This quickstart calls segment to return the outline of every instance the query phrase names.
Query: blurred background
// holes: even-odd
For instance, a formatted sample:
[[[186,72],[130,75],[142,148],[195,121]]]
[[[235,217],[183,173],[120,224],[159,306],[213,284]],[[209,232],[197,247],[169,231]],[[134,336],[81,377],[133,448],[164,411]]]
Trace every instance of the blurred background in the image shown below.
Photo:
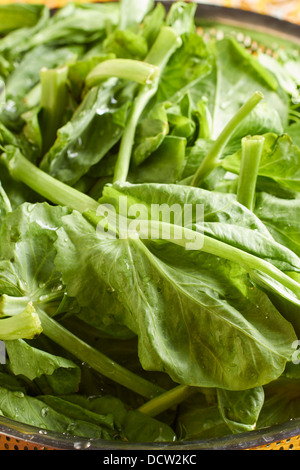
[[[278,18],[287,20],[291,22],[300,24],[300,0],[204,0],[206,1],[197,0],[197,3],[201,3],[224,6],[230,8],[237,8],[250,11],[254,11],[261,14],[270,15]],[[33,3],[38,4],[42,3],[47,5],[51,8],[65,5],[70,0],[18,0],[16,3],[15,0],[0,0],[0,4],[19,3]],[[80,0],[77,2],[83,2],[94,1],[96,0]],[[104,1],[118,1],[116,0],[101,0]]]

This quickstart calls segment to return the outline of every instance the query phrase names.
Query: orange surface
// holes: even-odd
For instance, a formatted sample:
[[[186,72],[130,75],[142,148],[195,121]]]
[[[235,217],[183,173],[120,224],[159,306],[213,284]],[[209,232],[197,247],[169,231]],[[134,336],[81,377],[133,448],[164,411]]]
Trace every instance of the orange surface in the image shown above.
[[[0,5],[3,4],[23,3],[32,4],[42,4],[46,5],[50,8],[56,8],[65,6],[68,2],[70,0],[20,0],[14,1],[16,0],[0,0]],[[76,3],[88,3],[99,2],[99,0],[79,0],[80,1],[76,1]],[[119,1],[117,0],[100,0],[100,1],[104,3],[104,2]]]
[[[247,450],[296,450],[300,450],[300,436],[298,435],[288,439],[271,443],[267,445],[257,447],[249,449]]]
[[[4,435],[0,435],[0,451],[3,450],[54,450],[47,447],[39,446],[32,443],[12,438]]]
[[[0,451],[3,450],[60,450],[49,447],[41,446],[34,444],[34,443],[12,438],[4,435],[0,435]],[[288,439],[280,441],[276,441],[267,445],[251,448],[245,450],[252,450],[256,451],[263,450],[300,450],[300,436],[298,435]]]
[[[270,15],[296,23],[300,23],[300,0],[202,0],[198,0],[197,3],[202,3],[225,6],[227,7],[238,8],[245,10],[258,12],[258,13]],[[25,3],[38,4],[43,3],[47,5],[51,8],[64,6],[69,0],[14,0],[0,0],[0,4],[21,3]],[[78,0],[78,2],[85,3],[92,2],[98,0]],[[102,0],[103,2],[112,1],[119,1],[117,0]]]

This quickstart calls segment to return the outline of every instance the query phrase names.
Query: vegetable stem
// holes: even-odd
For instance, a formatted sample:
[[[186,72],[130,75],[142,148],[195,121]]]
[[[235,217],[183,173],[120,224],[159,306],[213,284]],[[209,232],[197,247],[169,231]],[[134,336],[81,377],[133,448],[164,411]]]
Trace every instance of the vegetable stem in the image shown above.
[[[135,99],[123,136],[121,140],[119,152],[115,168],[113,182],[125,182],[127,179],[136,129],[139,119],[146,106],[150,100],[155,94],[158,88],[159,78],[164,67],[173,53],[181,44],[181,40],[177,33],[170,27],[163,27],[160,32],[148,55],[145,60],[148,63],[158,67],[159,71],[158,75],[151,85],[143,85]]]
[[[25,310],[30,300],[28,297],[12,297],[4,294],[0,296],[0,317],[13,316]]]
[[[81,361],[87,364],[94,370],[115,382],[131,390],[144,397],[151,399],[165,391],[165,390],[141,377],[124,368],[109,358],[80,339],[53,319],[40,309],[36,308],[41,322],[44,334],[49,338],[72,354]]]
[[[18,339],[31,339],[38,335],[42,332],[42,328],[40,320],[38,315],[36,311],[31,302],[29,302],[24,310],[17,314],[0,320],[1,329],[0,334],[0,340],[4,341],[8,341]]]
[[[126,182],[130,165],[131,156],[137,124],[140,117],[145,107],[155,93],[155,88],[153,86],[146,85],[139,93],[134,102],[132,110],[120,144],[120,147],[118,157],[115,168],[113,182]]]
[[[248,115],[263,98],[263,93],[256,91],[250,98],[239,110],[227,124],[214,143],[191,180],[190,185],[193,186],[198,187],[205,178],[210,174],[212,170],[218,166],[222,153],[226,145],[238,126]]]
[[[116,77],[116,78],[134,81],[142,85],[151,84],[158,74],[158,68],[151,64],[140,61],[128,59],[110,59],[112,60],[107,60],[99,64],[90,72],[86,78],[86,84],[88,88],[98,85],[105,79],[112,77]]]
[[[165,392],[142,405],[138,409],[138,411],[152,417],[154,417],[180,403],[193,394],[198,390],[196,388],[184,385],[179,385],[166,392]]]
[[[300,284],[289,276],[277,268],[271,263],[240,249],[199,232],[188,228],[183,228],[179,226],[159,221],[148,221],[148,227],[145,231],[146,224],[140,224],[139,234],[144,240],[151,234],[150,238],[157,239],[162,238],[161,234],[166,233],[170,234],[169,242],[187,248],[192,241],[195,250],[202,251],[213,255],[239,264],[249,273],[256,272],[265,274],[281,284],[292,292],[296,296],[295,303],[300,306]]]
[[[255,271],[262,272],[278,282],[295,294],[300,305],[300,284],[274,266],[270,263],[256,256],[196,231],[187,228],[152,220],[140,225],[139,235],[146,239],[153,237],[157,240],[162,233],[170,233],[172,235],[168,241],[186,248],[188,243],[192,243],[197,245],[198,249],[211,254],[241,264],[248,272]],[[23,182],[34,190],[54,203],[64,205],[87,215],[89,220],[93,223],[99,222],[101,218],[95,215],[99,206],[98,202],[86,195],[46,174],[30,162],[21,154],[19,150],[12,147],[13,151],[7,151],[11,148],[8,146],[6,153],[2,154],[0,158],[6,165],[12,177]],[[143,233],[144,228],[148,223],[147,233]]]
[[[41,95],[40,99],[41,113],[41,128],[43,140],[43,153],[46,153],[55,141],[57,130],[61,127],[63,120],[63,116],[67,104],[68,98],[67,80],[68,74],[68,66],[55,69],[42,69],[40,73]]]
[[[237,200],[251,211],[253,211],[257,178],[259,166],[265,140],[263,136],[256,136],[250,137],[250,136],[242,139],[242,152],[241,165],[239,177],[237,196]]]
[[[8,169],[13,178],[22,182],[42,196],[56,204],[64,205],[72,209],[80,211],[82,213],[87,210],[97,210],[99,204],[95,200],[73,188],[61,182],[39,169],[24,157],[19,150],[11,146],[6,146],[6,152],[1,155],[1,159]]]

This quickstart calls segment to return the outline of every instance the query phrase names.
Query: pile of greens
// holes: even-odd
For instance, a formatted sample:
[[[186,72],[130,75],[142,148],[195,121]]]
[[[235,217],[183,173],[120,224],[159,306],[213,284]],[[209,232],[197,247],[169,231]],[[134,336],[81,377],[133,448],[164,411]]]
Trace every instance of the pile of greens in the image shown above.
[[[264,53],[251,54],[233,35],[206,38],[198,33],[195,3],[175,2],[170,9],[151,0],[124,0],[105,4],[70,4],[52,14],[45,5],[0,5],[0,82],[6,90],[0,113],[0,339],[5,343],[6,357],[0,367],[0,413],[6,417],[50,431],[83,438],[138,442],[168,442],[218,437],[266,427],[300,417],[300,369],[297,350],[300,324],[300,143],[299,56],[282,50],[276,58]],[[182,209],[188,204],[193,210],[183,235],[178,238],[179,222],[175,217],[166,223],[149,208],[165,204]],[[123,224],[136,227],[131,237],[123,237]],[[199,249],[187,249],[192,238],[202,243]],[[142,215],[133,212],[137,204],[147,209]],[[119,202],[125,198],[129,205],[125,214]],[[169,240],[162,236],[163,229],[170,229]],[[120,224],[113,225],[113,208]],[[201,217],[195,209],[203,206]]]

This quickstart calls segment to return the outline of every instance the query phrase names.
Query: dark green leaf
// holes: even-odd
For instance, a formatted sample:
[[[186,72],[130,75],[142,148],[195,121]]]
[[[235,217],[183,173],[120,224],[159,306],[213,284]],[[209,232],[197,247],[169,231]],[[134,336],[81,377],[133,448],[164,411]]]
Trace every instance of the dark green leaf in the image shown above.
[[[224,420],[233,433],[246,432],[253,431],[256,427],[259,416],[264,403],[264,399],[265,397],[263,387],[258,387],[253,389],[242,391],[234,391],[218,390],[218,401],[221,414]]]
[[[43,376],[45,380],[49,379],[53,394],[72,393],[76,392],[80,381],[80,368],[71,361],[62,357],[55,356],[47,352],[33,347],[28,343],[23,340],[16,340],[14,341],[6,341],[5,343],[8,356],[10,369],[16,376],[20,375],[26,377],[32,381]]]
[[[127,111],[130,105],[128,101],[118,94],[119,90],[115,80],[111,79],[104,83],[102,86],[91,89],[69,122],[59,130],[57,139],[53,146],[45,156],[41,164],[42,169],[56,178],[71,185],[75,184],[82,176],[88,172],[91,167],[99,162],[107,153],[121,138],[127,117]]]

